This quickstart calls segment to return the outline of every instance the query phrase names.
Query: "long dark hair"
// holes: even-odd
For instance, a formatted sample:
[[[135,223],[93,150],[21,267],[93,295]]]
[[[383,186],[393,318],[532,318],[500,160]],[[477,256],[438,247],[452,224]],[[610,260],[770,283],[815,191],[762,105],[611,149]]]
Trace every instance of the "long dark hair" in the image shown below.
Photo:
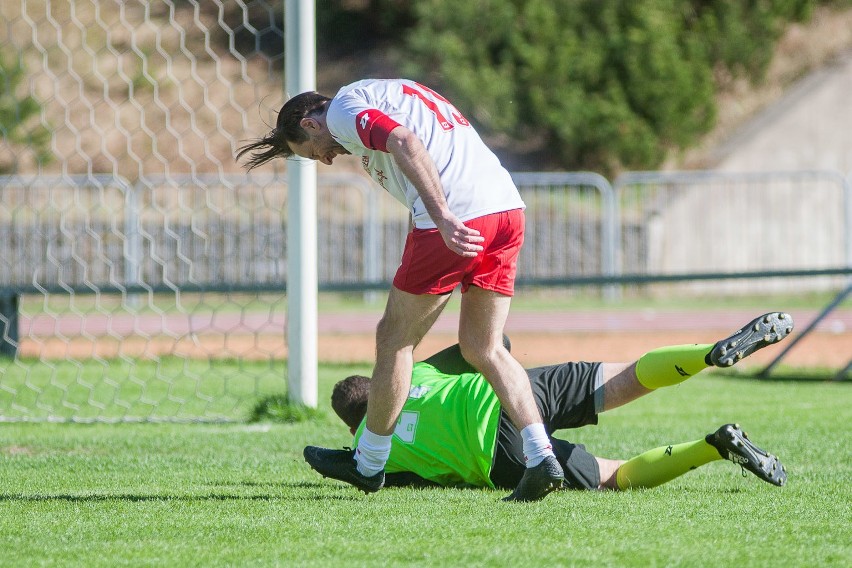
[[[291,98],[284,104],[279,112],[275,128],[266,136],[244,145],[239,149],[236,157],[238,161],[246,154],[251,153],[244,167],[249,170],[266,163],[277,157],[289,158],[294,154],[290,146],[290,142],[299,143],[303,142],[309,138],[299,123],[303,118],[322,113],[331,99],[316,92],[305,92]]]

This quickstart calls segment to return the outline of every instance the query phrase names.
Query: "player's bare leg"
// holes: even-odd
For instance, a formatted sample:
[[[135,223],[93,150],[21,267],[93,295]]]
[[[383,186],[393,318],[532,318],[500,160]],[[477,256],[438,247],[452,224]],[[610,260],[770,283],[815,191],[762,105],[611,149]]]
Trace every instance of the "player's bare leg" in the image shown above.
[[[654,391],[645,387],[637,380],[635,371],[636,363],[602,363],[604,398],[603,411],[607,411],[624,405]]]
[[[525,371],[521,365],[503,345],[503,333],[505,322],[509,312],[511,297],[471,286],[462,297],[459,330],[459,343],[463,357],[484,375],[495,391],[509,417],[519,430],[533,423],[541,422],[541,417],[534,400],[530,383]]]
[[[384,466],[389,456],[393,431],[396,421],[408,395],[413,367],[413,350],[433,324],[449,299],[449,295],[413,295],[392,287],[384,314],[377,328],[377,358],[370,386],[366,424],[356,450],[334,450],[309,446],[304,449],[304,457],[311,467],[324,476],[347,482],[366,492],[378,491],[384,485]]]
[[[622,460],[615,460],[595,457],[599,467],[600,475],[600,484],[599,488],[617,490],[618,488],[616,480],[617,469],[626,462]]]
[[[398,417],[408,395],[413,367],[413,351],[432,326],[446,305],[451,295],[413,295],[392,286],[384,314],[378,325],[376,335],[376,361],[370,386],[366,425],[369,430],[380,435],[391,435]]]
[[[524,369],[503,345],[503,333],[512,297],[471,286],[462,298],[459,331],[459,343],[463,357],[483,374],[494,390],[507,414],[521,433],[524,443],[524,452],[528,467],[518,487],[506,500],[531,501],[540,499],[561,486],[564,476],[561,466],[555,457],[532,392],[528,377]]]

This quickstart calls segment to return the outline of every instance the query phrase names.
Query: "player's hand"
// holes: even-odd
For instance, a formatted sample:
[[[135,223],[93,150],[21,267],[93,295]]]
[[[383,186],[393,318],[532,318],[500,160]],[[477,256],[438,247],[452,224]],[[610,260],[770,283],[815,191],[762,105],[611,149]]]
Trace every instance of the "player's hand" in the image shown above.
[[[458,219],[449,220],[440,226],[438,228],[447,247],[455,253],[461,256],[471,258],[475,257],[484,249],[481,243],[485,240],[476,229],[473,229],[466,226]]]

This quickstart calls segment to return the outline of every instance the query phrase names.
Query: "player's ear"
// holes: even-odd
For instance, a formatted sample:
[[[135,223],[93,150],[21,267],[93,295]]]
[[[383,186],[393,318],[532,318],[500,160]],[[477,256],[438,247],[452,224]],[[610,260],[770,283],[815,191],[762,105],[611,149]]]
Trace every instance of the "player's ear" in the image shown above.
[[[310,117],[305,117],[300,120],[299,124],[303,130],[308,131],[316,131],[320,130],[321,126],[319,122],[316,118]]]

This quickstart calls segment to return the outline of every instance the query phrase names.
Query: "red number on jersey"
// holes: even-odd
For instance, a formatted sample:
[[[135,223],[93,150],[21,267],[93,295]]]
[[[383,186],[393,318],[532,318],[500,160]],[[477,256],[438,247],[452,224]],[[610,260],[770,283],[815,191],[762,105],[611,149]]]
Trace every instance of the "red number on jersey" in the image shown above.
[[[407,85],[403,85],[403,94],[418,97],[436,117],[443,130],[448,131],[453,129],[454,125],[441,113],[433,99],[439,100],[445,103],[452,109],[451,114],[456,123],[462,126],[470,126],[470,123],[450,104],[448,100],[436,92],[422,85],[415,83],[420,90],[416,89]],[[429,98],[423,91],[429,94],[433,98]]]

